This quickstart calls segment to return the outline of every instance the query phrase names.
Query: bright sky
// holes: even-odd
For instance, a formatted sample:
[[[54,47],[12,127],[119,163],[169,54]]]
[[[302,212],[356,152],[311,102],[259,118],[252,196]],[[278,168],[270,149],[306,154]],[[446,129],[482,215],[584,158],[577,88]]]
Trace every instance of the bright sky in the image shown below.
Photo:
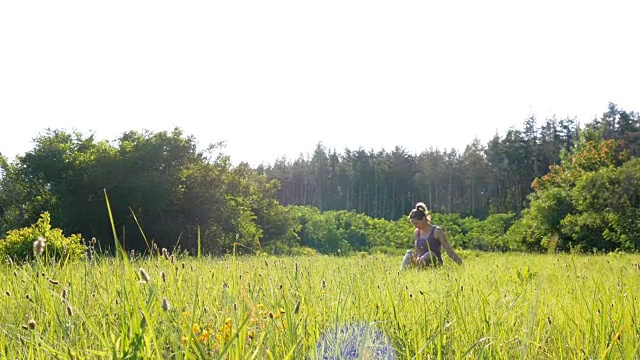
[[[0,2],[0,152],[11,158],[32,148],[31,139],[47,127],[96,133],[99,139],[114,139],[123,132],[136,129],[171,130],[175,125],[196,136],[202,148],[211,142],[226,141],[232,162],[272,162],[278,157],[296,158],[300,153],[311,153],[319,141],[333,148],[392,148],[399,144],[415,154],[431,146],[463,149],[476,135],[485,143],[497,131],[501,134],[533,113],[540,119],[556,114],[557,118],[576,117],[584,123],[605,111],[610,100],[626,110],[640,111],[640,69],[638,65],[639,7],[632,1],[467,1],[218,1],[22,1]]]

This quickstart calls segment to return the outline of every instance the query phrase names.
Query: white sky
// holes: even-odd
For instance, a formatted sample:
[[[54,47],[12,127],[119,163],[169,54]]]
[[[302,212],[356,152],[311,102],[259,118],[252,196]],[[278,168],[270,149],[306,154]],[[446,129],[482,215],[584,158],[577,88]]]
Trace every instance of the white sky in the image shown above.
[[[430,146],[461,149],[477,135],[485,143],[497,130],[501,135],[511,126],[519,126],[532,112],[540,119],[556,114],[558,118],[575,116],[584,123],[605,111],[610,100],[626,110],[640,111],[639,6],[632,1],[601,1],[591,4],[581,1],[420,1],[201,1],[18,1],[0,2],[0,152],[11,157],[32,149],[31,139],[46,127],[95,131],[98,138],[114,139],[123,132],[134,129],[171,130],[175,125],[196,136],[201,146],[224,140],[233,162],[268,163],[283,155],[293,159],[302,153],[311,153],[319,140],[341,152],[344,146],[380,149],[400,145],[417,154]]]

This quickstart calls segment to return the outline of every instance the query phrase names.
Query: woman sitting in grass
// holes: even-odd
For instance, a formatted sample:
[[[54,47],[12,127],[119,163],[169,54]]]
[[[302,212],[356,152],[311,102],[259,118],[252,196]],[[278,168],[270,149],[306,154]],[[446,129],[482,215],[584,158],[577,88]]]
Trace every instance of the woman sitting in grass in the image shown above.
[[[401,268],[403,270],[410,266],[425,267],[433,265],[442,265],[441,249],[443,248],[451,259],[460,265],[462,265],[461,259],[453,250],[448,242],[445,234],[441,228],[431,223],[431,216],[425,204],[420,201],[410,213],[409,218],[415,228],[414,234],[415,242],[415,250],[408,250],[405,255]]]

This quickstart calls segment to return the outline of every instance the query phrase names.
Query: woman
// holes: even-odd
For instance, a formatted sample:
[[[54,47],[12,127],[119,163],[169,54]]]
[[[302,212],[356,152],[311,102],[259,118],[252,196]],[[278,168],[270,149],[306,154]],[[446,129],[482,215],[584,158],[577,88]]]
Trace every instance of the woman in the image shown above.
[[[441,249],[444,248],[450,258],[458,264],[462,265],[461,259],[453,250],[447,240],[445,234],[441,228],[431,223],[431,217],[425,204],[420,201],[411,212],[409,218],[415,228],[414,234],[415,242],[415,250],[408,250],[405,255],[402,265],[403,270],[412,265],[422,267],[442,264]]]

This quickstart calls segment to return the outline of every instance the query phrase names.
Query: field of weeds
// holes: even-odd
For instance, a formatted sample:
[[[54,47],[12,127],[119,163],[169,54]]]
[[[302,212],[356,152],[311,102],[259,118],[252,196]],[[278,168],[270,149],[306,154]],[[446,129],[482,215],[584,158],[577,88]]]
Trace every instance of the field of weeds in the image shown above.
[[[314,359],[318,358],[427,359],[489,358],[494,359],[633,358],[640,349],[640,328],[637,323],[640,256],[619,254],[586,256],[576,255],[465,254],[462,267],[445,258],[445,266],[436,269],[399,271],[401,257],[363,255],[348,257],[277,257],[265,256],[213,258],[206,257],[94,258],[93,262],[0,264],[0,345],[2,358],[59,359],[82,358],[135,358]]]

